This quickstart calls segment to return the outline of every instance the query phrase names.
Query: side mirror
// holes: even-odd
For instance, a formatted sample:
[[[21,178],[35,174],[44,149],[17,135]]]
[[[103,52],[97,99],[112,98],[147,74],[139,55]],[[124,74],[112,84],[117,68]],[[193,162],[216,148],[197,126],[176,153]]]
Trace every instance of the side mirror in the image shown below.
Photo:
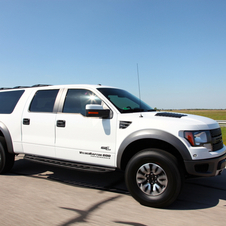
[[[86,107],[86,116],[89,117],[95,117],[102,118],[106,119],[109,118],[110,114],[110,110],[108,109],[103,109],[103,106],[102,105],[92,104],[87,104]]]

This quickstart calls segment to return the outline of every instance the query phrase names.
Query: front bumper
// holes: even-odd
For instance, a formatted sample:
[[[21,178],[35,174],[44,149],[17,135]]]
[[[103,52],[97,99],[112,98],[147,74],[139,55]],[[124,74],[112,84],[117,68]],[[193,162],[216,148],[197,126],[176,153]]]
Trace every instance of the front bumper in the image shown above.
[[[202,160],[196,160],[184,161],[186,170],[189,175],[199,176],[204,177],[209,177],[219,175],[225,169],[226,163],[226,154],[225,154],[221,156],[220,157]]]

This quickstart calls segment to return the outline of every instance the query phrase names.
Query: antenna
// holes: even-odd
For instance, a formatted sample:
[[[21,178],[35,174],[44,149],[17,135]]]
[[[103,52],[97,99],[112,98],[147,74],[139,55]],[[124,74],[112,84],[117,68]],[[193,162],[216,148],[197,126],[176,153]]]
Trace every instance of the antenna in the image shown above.
[[[137,62],[137,70],[138,84],[139,93],[140,105],[140,109],[141,107],[141,98],[140,85],[139,73],[139,69],[138,64]],[[140,117],[143,117],[141,113],[140,112]]]
[[[139,70],[138,63],[137,64],[137,72],[138,82],[139,96],[140,101],[141,99],[140,86],[139,74]]]

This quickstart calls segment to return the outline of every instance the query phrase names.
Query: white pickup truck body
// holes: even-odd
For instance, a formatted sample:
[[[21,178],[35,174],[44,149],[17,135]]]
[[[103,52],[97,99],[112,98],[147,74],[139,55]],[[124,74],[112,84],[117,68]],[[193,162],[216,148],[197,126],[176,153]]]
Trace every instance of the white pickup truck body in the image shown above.
[[[102,86],[84,85],[38,86],[31,87],[19,87],[12,89],[0,89],[0,173],[6,173],[12,168],[15,154],[24,154],[28,159],[36,161],[45,161],[56,165],[60,162],[67,166],[71,164],[73,168],[93,170],[125,170],[127,187],[134,198],[144,205],[158,207],[162,207],[170,204],[175,200],[179,193],[185,176],[214,176],[220,174],[225,167],[226,149],[222,141],[221,129],[216,121],[208,118],[192,115],[167,112],[157,112],[144,103],[127,92],[117,88]]]

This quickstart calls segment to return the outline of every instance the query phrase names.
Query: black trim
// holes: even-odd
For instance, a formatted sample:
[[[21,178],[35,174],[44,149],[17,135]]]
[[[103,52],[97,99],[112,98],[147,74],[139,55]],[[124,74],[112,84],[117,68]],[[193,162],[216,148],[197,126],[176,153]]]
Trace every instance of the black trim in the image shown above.
[[[129,121],[120,121],[119,124],[119,129],[125,129],[130,126],[130,124],[133,122]]]
[[[68,168],[85,171],[100,172],[108,172],[115,171],[115,168],[109,167],[99,166],[80,163],[58,159],[42,157],[43,156],[30,155],[26,154],[24,158],[24,159],[41,163],[43,163],[51,165],[59,166],[63,167]]]
[[[170,117],[176,118],[180,118],[188,115],[175,113],[167,112],[161,112],[156,114],[155,115],[155,116]]]
[[[225,154],[221,156],[220,157],[202,160],[184,161],[186,170],[188,174],[196,176],[208,177],[217,175],[223,171],[225,167],[226,159],[226,154]]]
[[[44,84],[35,84],[37,85],[29,86],[18,86],[10,88],[8,87],[1,87],[0,90],[5,90],[20,89],[30,88],[39,87],[43,87],[50,86],[52,85]]]
[[[223,142],[222,137],[221,128],[216,128],[218,129],[210,130],[211,136],[211,140],[212,138],[211,142],[213,147],[213,151],[216,151],[222,149],[224,145]]]

